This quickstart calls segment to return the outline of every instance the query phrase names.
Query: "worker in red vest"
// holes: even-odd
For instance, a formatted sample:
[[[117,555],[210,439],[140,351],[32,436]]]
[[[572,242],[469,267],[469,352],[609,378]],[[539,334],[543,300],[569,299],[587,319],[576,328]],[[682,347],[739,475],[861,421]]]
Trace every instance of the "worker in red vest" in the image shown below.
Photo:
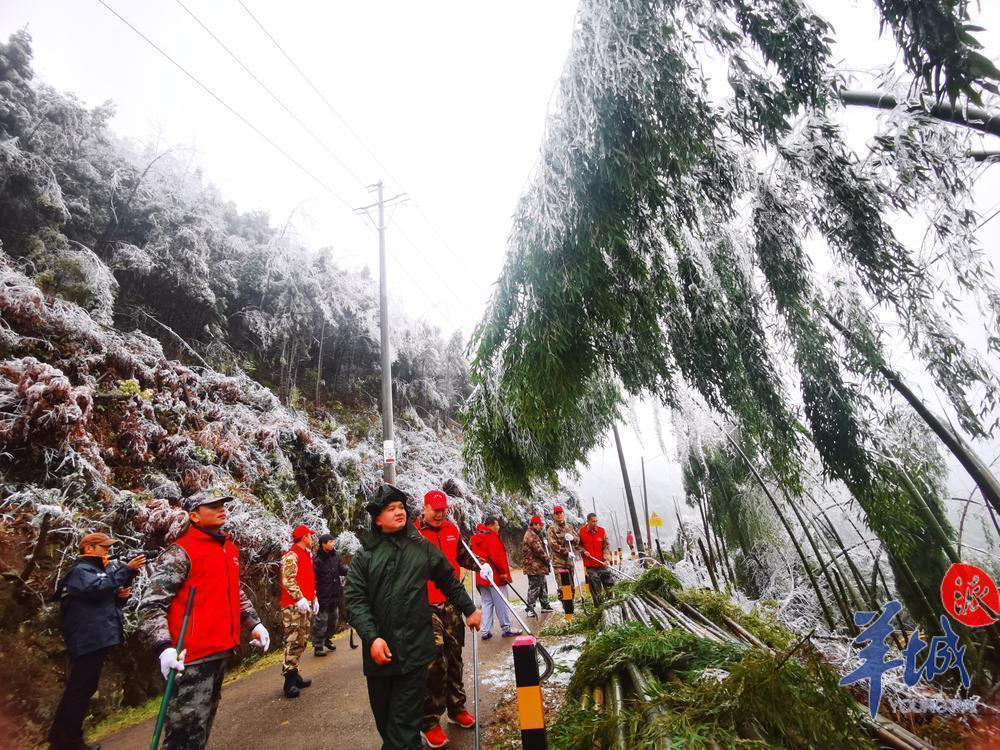
[[[476,574],[476,585],[481,596],[483,617],[481,636],[483,642],[492,638],[491,629],[494,611],[502,629],[502,638],[514,637],[522,634],[522,630],[511,628],[507,584],[513,581],[504,544],[499,535],[500,527],[498,516],[488,516],[483,524],[477,526],[477,532],[471,539],[471,549],[483,564],[483,570]]]
[[[469,730],[475,726],[475,719],[466,707],[463,673],[464,624],[461,614],[433,582],[428,581],[428,598],[431,608],[437,655],[428,668],[428,677],[421,731],[422,740],[429,748],[439,748],[448,744],[448,737],[440,725],[441,715],[447,710],[448,722]],[[461,579],[461,568],[475,570],[476,566],[462,545],[459,528],[447,519],[447,496],[442,490],[431,490],[425,494],[423,515],[417,518],[415,525],[425,539],[442,551],[454,570],[456,578]]]
[[[161,671],[165,679],[172,668],[183,674],[168,705],[162,750],[201,750],[206,746],[219,701],[228,658],[240,642],[240,624],[251,629],[251,644],[266,652],[270,644],[269,634],[239,584],[239,551],[222,528],[227,520],[226,503],[235,499],[222,488],[200,491],[182,502],[190,522],[189,529],[159,557],[139,609],[139,626],[142,636],[158,654]],[[175,648],[189,597],[193,589],[197,590],[181,654]]]
[[[595,604],[599,604],[603,598],[603,594],[613,586],[613,580],[611,572],[607,566],[611,561],[611,551],[606,530],[597,524],[597,515],[589,512],[586,523],[580,530],[579,535],[585,571],[591,590]]]
[[[288,698],[297,698],[301,689],[311,686],[311,680],[301,677],[298,670],[299,660],[308,643],[312,618],[319,610],[311,551],[312,542],[315,532],[305,525],[299,525],[292,532],[293,544],[283,556],[281,563],[281,597],[280,602],[285,641],[282,669],[284,680],[283,693]]]

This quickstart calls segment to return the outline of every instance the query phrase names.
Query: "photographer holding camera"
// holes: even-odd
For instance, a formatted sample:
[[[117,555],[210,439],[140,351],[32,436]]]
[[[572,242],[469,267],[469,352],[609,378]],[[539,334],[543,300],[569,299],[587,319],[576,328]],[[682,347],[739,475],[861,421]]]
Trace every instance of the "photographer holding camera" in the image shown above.
[[[122,608],[131,593],[131,583],[147,559],[141,555],[133,558],[127,563],[109,559],[110,549],[117,541],[104,533],[90,533],[80,540],[81,554],[58,587],[56,594],[62,609],[62,633],[67,645],[70,663],[66,687],[55,714],[49,735],[50,749],[55,750],[99,750],[100,745],[88,745],[84,742],[82,728],[92,696],[96,692],[105,657],[110,648],[120,645],[124,639]]]

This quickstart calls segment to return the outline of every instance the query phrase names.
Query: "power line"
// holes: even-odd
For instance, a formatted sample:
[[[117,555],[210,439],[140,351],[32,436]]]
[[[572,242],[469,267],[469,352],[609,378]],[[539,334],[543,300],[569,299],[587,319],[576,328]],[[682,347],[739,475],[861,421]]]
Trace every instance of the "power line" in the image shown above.
[[[323,102],[330,111],[362,146],[382,170],[402,188],[400,181],[393,176],[390,170],[379,160],[377,156],[361,137],[338,111],[280,44],[264,25],[253,13],[242,0],[238,0],[239,4],[306,83]]]
[[[307,85],[319,98],[390,179],[394,181],[401,190],[405,190],[403,184],[380,159],[363,138],[352,127],[346,119],[333,105],[264,25],[242,0],[238,0],[239,4],[295,70]],[[449,251],[458,262],[465,262],[457,252],[453,249],[416,200],[411,198],[413,204],[426,223],[442,242],[444,247]]]
[[[192,81],[230,112],[289,161],[331,195],[349,209],[353,209],[351,204],[334,190],[245,117],[176,60],[103,0],[96,0],[124,24],[188,77]]]
[[[327,184],[295,158],[242,114],[224,100],[213,90],[119,13],[104,0],[96,0],[104,7],[144,41],[189,78],[193,82],[248,127],[306,175],[342,204],[353,211],[353,206]],[[181,2],[177,0],[178,4],[194,18],[241,66],[251,77],[275,99],[307,132],[316,137],[250,70]],[[433,298],[390,249],[389,253],[403,272],[426,297]],[[346,165],[330,152],[352,177],[364,184]],[[430,265],[429,261],[407,235],[411,245],[424,259]],[[363,221],[364,226],[371,232],[375,230]],[[320,142],[324,149],[329,150]]]
[[[304,122],[229,48],[197,15],[180,0],[174,0],[245,72],[308,134],[352,177],[361,185],[365,187],[365,182],[318,137],[308,125]]]

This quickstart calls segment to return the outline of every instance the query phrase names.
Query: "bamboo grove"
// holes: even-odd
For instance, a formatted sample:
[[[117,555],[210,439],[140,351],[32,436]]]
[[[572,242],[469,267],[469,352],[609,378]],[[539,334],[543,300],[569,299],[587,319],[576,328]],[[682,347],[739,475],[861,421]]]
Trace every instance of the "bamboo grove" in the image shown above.
[[[789,539],[828,627],[854,627],[849,613],[899,595],[916,622],[932,622],[938,584],[950,561],[957,560],[956,536],[943,507],[946,450],[969,472],[990,512],[1000,511],[998,483],[967,441],[996,436],[1000,383],[985,358],[999,352],[1000,297],[977,240],[972,185],[992,157],[974,152],[973,129],[959,124],[969,104],[994,105],[1000,73],[979,50],[966,3],[876,1],[884,32],[897,43],[908,73],[879,81],[899,102],[861,152],[852,146],[841,122],[850,82],[834,65],[832,26],[797,0],[584,0],[535,173],[519,203],[504,268],[488,312],[473,335],[473,393],[466,409],[466,459],[484,485],[519,490],[578,466],[634,397],[649,397],[672,410],[675,428],[693,433],[681,442],[686,494],[704,518],[705,557],[720,579],[753,595],[764,562],[754,556],[767,533]],[[956,426],[927,405],[892,364],[901,351],[932,382]],[[976,307],[985,322],[985,354],[958,333],[964,304]],[[909,245],[895,227],[902,216],[926,229],[923,242]],[[929,101],[953,114],[946,125],[925,105]],[[700,419],[716,426],[700,435],[684,425]],[[719,70],[729,87],[718,96]]]

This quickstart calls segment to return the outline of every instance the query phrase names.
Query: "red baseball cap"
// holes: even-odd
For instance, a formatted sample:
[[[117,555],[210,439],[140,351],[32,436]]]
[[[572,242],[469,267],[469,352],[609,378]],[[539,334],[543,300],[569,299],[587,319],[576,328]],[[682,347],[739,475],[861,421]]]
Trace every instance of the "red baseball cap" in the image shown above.
[[[553,514],[558,513],[563,513],[564,511],[565,510],[561,507],[563,506],[555,505],[552,510]]]
[[[538,515],[533,515],[530,520],[530,524],[542,524],[542,520],[540,516]]]
[[[424,495],[424,503],[430,505],[433,510],[445,510],[448,506],[447,496],[442,490],[431,490]]]
[[[292,533],[292,537],[293,541],[297,541],[307,535],[315,535],[317,532],[311,529],[307,525],[301,524],[295,528]]]

